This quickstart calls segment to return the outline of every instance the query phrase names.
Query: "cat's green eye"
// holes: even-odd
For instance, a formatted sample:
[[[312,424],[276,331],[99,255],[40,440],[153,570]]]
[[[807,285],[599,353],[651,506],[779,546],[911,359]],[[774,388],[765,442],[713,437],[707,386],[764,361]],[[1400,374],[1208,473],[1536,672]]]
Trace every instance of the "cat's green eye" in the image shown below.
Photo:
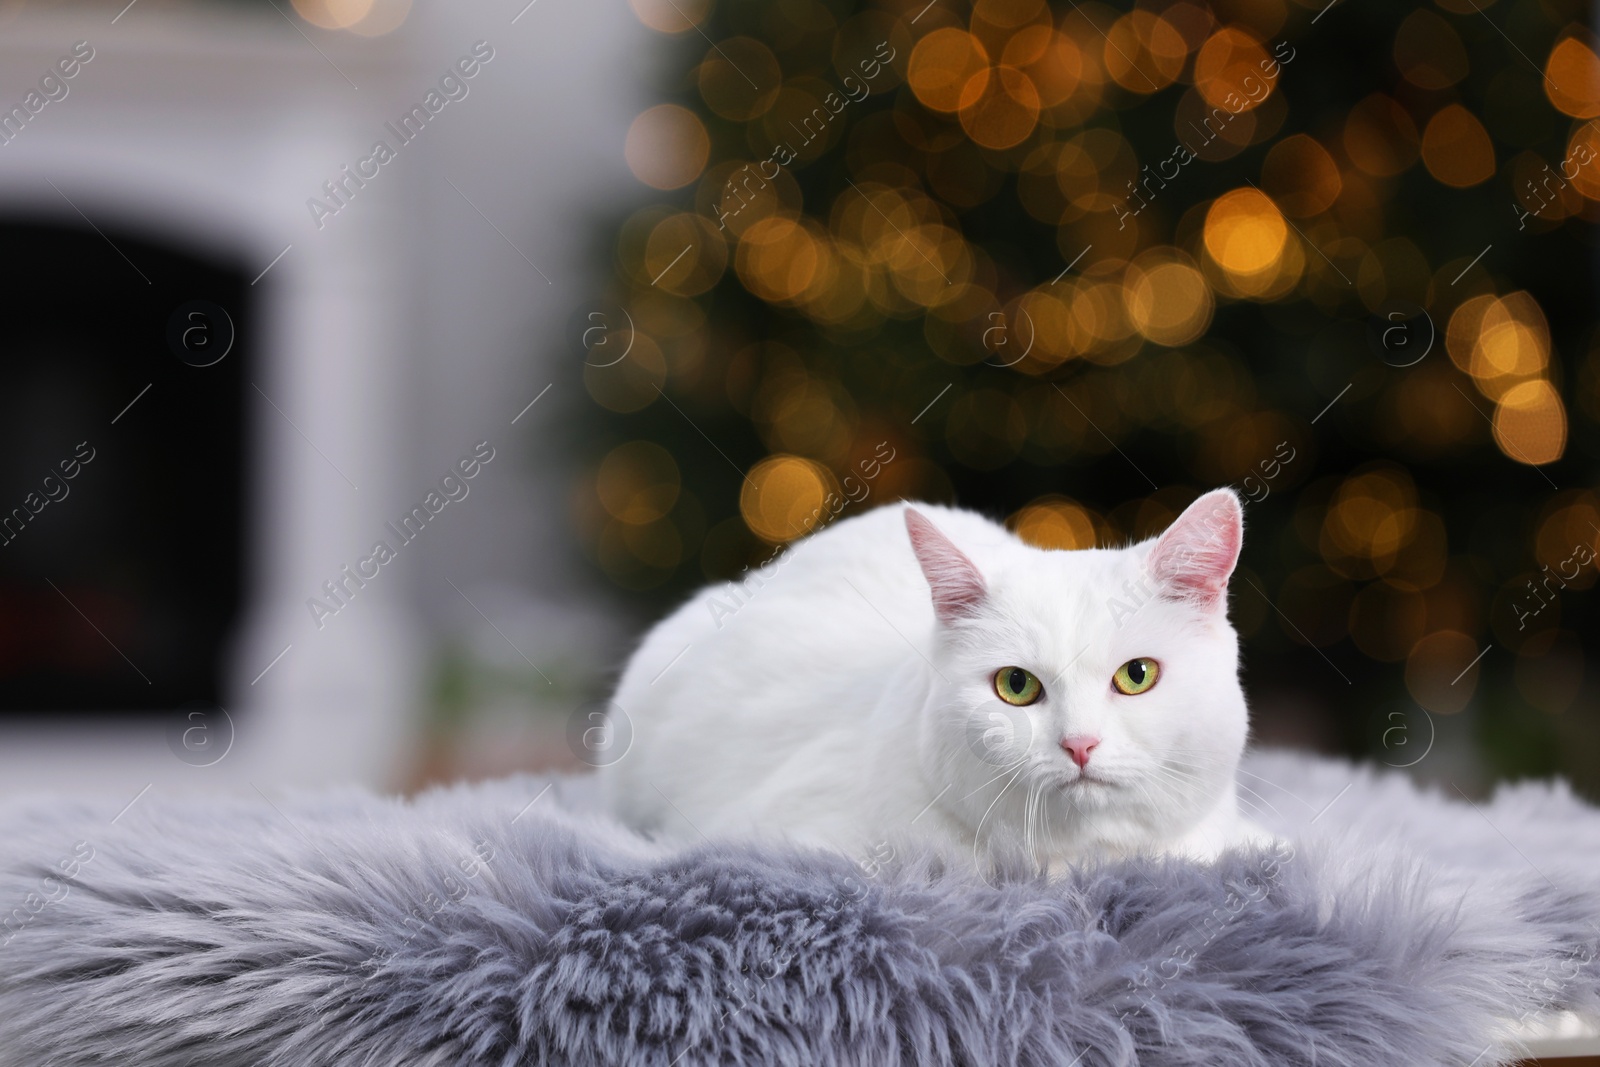
[[[1025,706],[1035,703],[1043,694],[1042,684],[1037,677],[1030,672],[1020,667],[1011,666],[1002,668],[993,676],[993,683],[996,694],[1004,701],[1015,706]]]
[[[1135,658],[1125,663],[1117,669],[1113,677],[1113,686],[1121,693],[1127,695],[1137,695],[1148,691],[1155,683],[1159,675],[1159,667],[1155,661],[1147,658]]]

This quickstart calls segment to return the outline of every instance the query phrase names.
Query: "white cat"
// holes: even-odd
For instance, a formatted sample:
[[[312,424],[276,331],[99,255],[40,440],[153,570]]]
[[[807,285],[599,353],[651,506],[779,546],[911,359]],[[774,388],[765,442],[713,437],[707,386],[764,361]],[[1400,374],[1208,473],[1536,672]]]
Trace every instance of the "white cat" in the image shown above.
[[[1021,843],[1042,863],[1149,852],[1175,852],[1206,859],[1231,844],[1264,838],[1238,814],[1234,777],[1248,731],[1246,703],[1238,680],[1238,643],[1226,616],[1227,586],[1242,543],[1242,511],[1235,493],[1218,489],[1199,498],[1159,537],[1124,549],[1040,550],[976,513],[937,506],[889,505],[839,523],[792,546],[765,574],[706,588],[650,632],[628,665],[614,699],[616,740],[629,751],[601,773],[611,812],[638,829],[672,838],[761,832],[870,854],[918,833],[969,852],[975,860]]]

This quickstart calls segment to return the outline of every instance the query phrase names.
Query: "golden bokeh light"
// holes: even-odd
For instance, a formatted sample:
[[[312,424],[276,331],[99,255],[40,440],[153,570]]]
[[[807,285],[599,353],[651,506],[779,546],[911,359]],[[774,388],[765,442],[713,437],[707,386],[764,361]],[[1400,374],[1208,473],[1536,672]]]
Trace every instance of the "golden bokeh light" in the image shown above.
[[[805,313],[819,323],[838,325],[851,324],[864,330],[881,322],[881,317],[869,301],[869,290],[882,285],[877,273],[858,256],[852,247],[824,243],[824,263],[803,295]]]
[[[647,590],[658,586],[668,579],[683,556],[682,537],[675,523],[670,518],[663,518],[651,523],[635,525],[613,520],[606,522],[597,537],[594,548],[596,560],[611,580],[623,588],[633,590]]]
[[[781,213],[797,215],[803,200],[798,185],[787,168],[774,168],[769,160],[751,161],[734,159],[714,164],[706,169],[696,187],[695,203],[697,210],[735,237],[742,235],[748,228],[764,218]]]
[[[963,239],[954,229],[938,224],[926,224],[908,229],[894,240],[883,239],[874,253],[889,270],[893,291],[915,306],[933,307],[943,302],[959,298],[965,292],[963,284],[970,275],[973,264],[971,253]]]
[[[1027,345],[1025,358],[1019,358],[1014,354],[1005,354],[992,344],[984,346],[995,351],[994,363],[1012,366],[1024,373],[1039,373],[1082,353],[1090,345],[1073,319],[1070,305],[1060,297],[1059,286],[1044,286],[1030,291],[1019,298],[1008,320],[1007,334],[1003,337],[1009,347],[1012,337],[1019,338],[1019,344]]]
[[[1405,683],[1414,700],[1425,709],[1436,714],[1448,715],[1458,713],[1465,709],[1476,689],[1480,667],[1478,642],[1470,635],[1456,631],[1442,630],[1428,634],[1419,640],[1408,656],[1405,669]]]
[[[1139,166],[1131,146],[1118,132],[1104,129],[1091,129],[1075,135],[1061,144],[1056,159],[1056,180],[1072,211],[1070,217],[1081,217],[1084,213],[1105,211],[1123,203],[1129,192],[1128,186],[1139,174]]]
[[[1498,299],[1493,293],[1475,295],[1462,302],[1451,314],[1445,332],[1446,349],[1453,363],[1462,371],[1471,374],[1474,366],[1473,357],[1481,333],[1484,315]]]
[[[1185,345],[1199,338],[1210,324],[1214,303],[1212,293],[1201,272],[1187,255],[1174,248],[1157,248],[1143,254],[1130,265],[1124,287],[1124,298],[1129,320],[1144,337],[1156,343],[1169,346]]]
[[[1254,188],[1233,189],[1215,200],[1206,214],[1204,226],[1204,244],[1209,255],[1224,271],[1234,275],[1256,275],[1274,268],[1283,256],[1289,233],[1286,222],[1271,199]]]
[[[1047,26],[1028,26],[1011,36],[1002,52],[1001,65],[1021,69],[1033,83],[1042,108],[1054,108],[1069,100],[1082,82],[1084,67],[1083,58],[1075,42],[1069,37]]]
[[[973,81],[982,83],[976,93],[962,93],[964,103],[959,112],[961,125],[973,142],[987,148],[1004,150],[1020,143],[1032,133],[1038,122],[1041,106],[1039,93],[1031,80],[1023,71],[1002,65],[991,72],[987,70],[973,76]]]
[[[1460,82],[1469,73],[1469,62],[1464,45],[1451,24],[1427,8],[1418,8],[1403,21],[1397,33],[1393,48],[1394,62],[1405,78],[1420,88],[1431,91],[1444,90]]]
[[[705,167],[710,151],[709,136],[699,117],[686,108],[671,103],[650,107],[635,118],[626,135],[624,154],[630,169],[641,182],[658,189],[667,190],[680,188],[695,180]]]
[[[1014,29],[1040,18],[1049,18],[1044,0],[978,0],[973,6],[973,20],[978,23],[985,23],[998,29]]]
[[[698,302],[652,287],[651,291],[638,294],[632,302],[631,316],[637,328],[659,340],[678,340],[701,336],[707,321],[705,310]],[[615,358],[621,358],[620,351],[626,346],[627,322],[612,323],[607,320],[607,343],[611,343],[611,334],[619,335],[622,343],[615,345]],[[605,358],[595,357],[593,362],[605,362]]]
[[[808,374],[802,362],[777,362],[763,378],[751,404],[751,416],[768,447],[775,452],[793,452],[830,462],[843,462],[851,445],[857,422],[855,401],[835,382]]]
[[[1345,478],[1335,492],[1323,519],[1319,543],[1323,557],[1333,569],[1352,578],[1374,578],[1390,567],[1398,553],[1413,538],[1418,522],[1416,490],[1410,474],[1401,468],[1383,465]]]
[[[1419,459],[1434,459],[1454,453],[1481,431],[1484,425],[1481,413],[1461,402],[1452,365],[1436,358],[1427,358],[1410,371],[1385,398],[1386,415],[1378,422],[1381,437],[1388,445]]]
[[[1293,292],[1306,272],[1308,255],[1303,241],[1287,240],[1283,247],[1283,255],[1268,269],[1249,274],[1227,271],[1210,255],[1203,256],[1200,264],[1208,282],[1220,298],[1269,302],[1280,300]],[[1333,273],[1319,256],[1316,261],[1326,273]],[[1339,255],[1338,248],[1330,247],[1327,254]],[[1340,283],[1348,289],[1348,285],[1341,278]]]
[[[1567,434],[1567,418],[1560,396],[1549,382],[1540,379],[1521,383],[1510,388],[1499,400],[1493,418],[1494,439],[1504,454],[1517,462],[1536,466],[1553,462],[1563,455]]]
[[[710,289],[721,277],[728,258],[727,244],[714,224],[704,216],[697,213],[679,213],[663,220],[653,228],[646,244],[643,263],[644,271],[652,279],[652,287],[681,296],[692,296]]]
[[[374,0],[368,14],[349,28],[351,32],[361,36],[370,37],[382,36],[398,29],[404,24],[410,13],[412,6],[412,0]]]
[[[615,519],[632,526],[652,523],[668,514],[678,499],[681,483],[679,468],[672,456],[665,448],[648,441],[638,440],[620,445],[610,451],[601,463],[596,479],[596,492],[605,510]]]
[[[400,28],[406,21],[412,9],[412,0],[374,0],[367,7],[365,14],[356,21],[343,27],[356,35],[367,37],[383,36]],[[319,4],[321,0],[311,0],[311,7]]]
[[[987,86],[990,71],[988,53],[976,37],[966,31],[945,26],[928,33],[919,40],[910,57],[907,75],[908,83],[919,101],[931,110],[948,113],[955,112],[982,95]]]
[[[1420,592],[1430,589],[1443,579],[1448,561],[1448,536],[1444,520],[1434,512],[1419,507],[1411,536],[1393,557],[1385,559],[1379,569],[1383,582],[1403,591]]]
[[[1459,104],[1449,104],[1429,119],[1422,138],[1422,153],[1424,164],[1431,175],[1443,184],[1459,188],[1466,188],[1488,180],[1495,172],[1495,154],[1488,132],[1474,115]]]
[[[1056,231],[1056,243],[1062,262],[1069,263],[1087,247],[1093,244],[1095,256],[1105,256],[1096,266],[1118,267],[1136,255],[1140,247],[1153,242],[1162,228],[1156,215],[1148,212],[1138,218],[1119,220],[1113,211],[1094,211],[1086,214],[1071,225],[1059,226]]]
[[[792,301],[799,297],[812,282],[822,258],[817,242],[802,224],[789,217],[772,217],[761,221],[748,229],[739,240],[736,263],[741,279],[752,293],[770,302]]]
[[[1574,130],[1568,142],[1566,156],[1559,168],[1561,174],[1568,177],[1572,187],[1581,195],[1591,200],[1600,200],[1600,132],[1592,122],[1586,122]]]
[[[1120,281],[1097,275],[1081,280],[1074,286],[1069,306],[1074,325],[1086,339],[1084,350],[1089,354],[1109,343],[1125,340],[1136,332],[1134,325],[1129,319]]]
[[[677,524],[668,519],[664,518],[646,525],[623,524],[620,529],[621,540],[633,557],[651,570],[664,575],[669,573],[681,561],[683,554],[682,536]]]
[[[1039,221],[1058,227],[1080,211],[1067,204],[1067,199],[1056,177],[1056,162],[1061,156],[1061,141],[1047,141],[1033,149],[1024,157],[1016,175],[1016,197],[1024,210]]]
[[[1591,490],[1570,490],[1559,494],[1546,508],[1546,513],[1539,525],[1534,555],[1544,573],[1553,574],[1563,583],[1576,589],[1588,589],[1595,583],[1600,567],[1595,561],[1600,558],[1600,498]]]
[[[1582,181],[1586,176],[1586,166],[1576,165],[1583,155],[1573,159],[1548,161],[1535,151],[1522,151],[1512,158],[1507,169],[1511,170],[1510,185],[1522,209],[1519,213],[1518,230],[1528,228],[1547,229],[1584,210],[1583,196],[1574,183],[1564,178],[1562,173],[1570,173],[1572,178]],[[1586,123],[1580,129],[1589,129],[1593,123]]]
[[[1173,132],[1177,141],[1200,160],[1211,163],[1221,162],[1235,157],[1256,139],[1260,109],[1243,111],[1234,115],[1226,106],[1210,104],[1195,86],[1191,86],[1179,97],[1173,116]]]
[[[1178,2],[1167,5],[1160,16],[1182,36],[1186,52],[1194,52],[1204,44],[1215,27],[1216,15],[1211,5],[1200,0],[1178,0]]]
[[[1537,301],[1527,291],[1519,291],[1499,298],[1484,306],[1467,368],[1479,390],[1486,396],[1498,400],[1510,389],[1529,378],[1542,377],[1550,363],[1550,337],[1547,321]]]
[[[850,106],[848,99],[839,93],[836,85],[813,76],[801,76],[789,79],[778,88],[773,102],[747,130],[753,135],[748,138],[749,148],[767,160],[777,152],[777,162],[786,166],[795,160],[810,162],[822,157],[846,132],[849,126],[842,116]]]
[[[826,502],[830,494],[837,495],[837,489],[831,472],[819,463],[793,455],[775,455],[762,460],[747,475],[740,497],[740,512],[750,530],[768,544],[782,544],[808,533],[827,512]]]
[[[1557,44],[1552,50],[1545,66],[1544,89],[1551,103],[1560,111],[1575,118],[1586,119],[1600,116],[1600,57],[1576,37],[1568,37]]]
[[[708,107],[719,116],[735,121],[748,121],[762,115],[775,102],[782,78],[778,60],[766,45],[749,37],[734,37],[716,44],[707,52],[699,67],[697,79],[700,92]]]
[[[1402,172],[1415,163],[1419,153],[1419,138],[1415,123],[1408,112],[1393,98],[1375,92],[1363,99],[1350,112],[1344,125],[1343,142],[1346,153],[1357,168],[1374,177],[1391,177]]]
[[[349,29],[368,17],[374,7],[374,0],[292,0],[296,12],[309,23],[324,29]]]
[[[1131,92],[1142,94],[1153,93],[1173,83],[1182,72],[1189,48],[1182,34],[1164,19],[1145,10],[1135,10],[1119,18],[1108,31],[1102,58],[1107,72],[1118,85]]]
[[[681,34],[696,27],[704,21],[710,12],[714,0],[629,0],[629,5],[638,19],[646,26],[659,32],[670,34]]]
[[[1000,49],[1000,66],[1021,68],[1031,66],[1045,57],[1045,52],[1050,46],[1051,39],[1056,31],[1047,20],[1043,26],[1027,26],[1008,36]]]
[[[1262,162],[1262,183],[1265,190],[1286,214],[1299,218],[1312,216],[1327,210],[1337,200],[1342,189],[1342,180],[1338,167],[1330,154],[1318,141],[1306,134],[1294,134],[1276,143]]]
[[[1100,521],[1094,512],[1068,497],[1057,495],[1051,495],[1035,500],[1011,516],[1006,523],[1024,542],[1034,547],[1053,550],[1074,550],[1098,547]]]
[[[1248,111],[1258,106],[1275,90],[1277,81],[1265,73],[1274,66],[1259,40],[1248,30],[1235,26],[1221,28],[1209,38],[1196,55],[1194,69],[1194,84],[1208,104],[1235,112]]]

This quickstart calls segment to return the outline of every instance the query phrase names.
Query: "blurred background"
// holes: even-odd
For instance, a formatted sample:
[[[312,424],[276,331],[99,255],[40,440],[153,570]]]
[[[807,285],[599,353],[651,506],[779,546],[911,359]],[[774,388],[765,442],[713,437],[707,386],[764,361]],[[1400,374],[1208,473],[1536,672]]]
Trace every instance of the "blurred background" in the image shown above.
[[[819,523],[904,497],[962,503],[1051,548],[1117,544],[1152,535],[1204,489],[1232,484],[1247,501],[1245,553],[1231,592],[1258,741],[1377,760],[1476,793],[1507,777],[1559,774],[1600,798],[1600,589],[1600,339],[1594,320],[1600,180],[1600,59],[1583,0],[1440,0],[1388,6],[1321,0],[823,2],[819,0],[495,0],[412,8],[406,0],[74,4],[0,0],[0,229],[5,271],[0,442],[0,787],[361,781],[389,788],[587,762],[569,727],[605,696],[636,635],[702,582],[737,577]]]

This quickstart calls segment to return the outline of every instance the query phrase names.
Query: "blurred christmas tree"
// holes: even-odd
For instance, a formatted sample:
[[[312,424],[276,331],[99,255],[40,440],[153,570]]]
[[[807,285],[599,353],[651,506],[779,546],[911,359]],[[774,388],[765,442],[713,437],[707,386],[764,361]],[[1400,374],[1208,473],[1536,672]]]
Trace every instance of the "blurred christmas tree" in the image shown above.
[[[788,0],[632,0],[639,19],[660,33],[660,97],[632,123],[625,154],[649,201],[606,231],[610,303],[585,316],[583,383],[600,410],[592,461],[575,493],[574,518],[594,563],[640,607],[656,611],[707,579],[732,577],[819,522],[904,496],[957,502],[999,516],[1041,546],[1072,548],[1148,536],[1206,487],[1232,483],[1249,499],[1246,549],[1232,597],[1261,736],[1412,762],[1432,746],[1478,747],[1490,773],[1563,771],[1600,793],[1600,685],[1585,660],[1594,651],[1600,512],[1593,475],[1600,407],[1600,348],[1591,321],[1600,177],[1600,66],[1579,0],[1447,0],[1404,6],[1301,0],[1154,0],[1127,11],[1096,3],[996,0],[861,4]]]

